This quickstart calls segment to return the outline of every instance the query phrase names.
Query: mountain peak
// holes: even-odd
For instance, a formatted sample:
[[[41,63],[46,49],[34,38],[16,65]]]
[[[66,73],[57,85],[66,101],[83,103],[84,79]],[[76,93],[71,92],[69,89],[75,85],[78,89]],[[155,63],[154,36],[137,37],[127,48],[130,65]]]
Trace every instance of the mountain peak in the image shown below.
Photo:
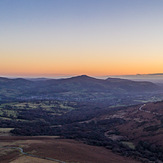
[[[76,77],[85,78],[92,78],[89,76],[85,75],[81,75]]]
[[[85,75],[79,75],[81,76],[75,76],[68,79],[72,80],[96,80],[98,79]]]

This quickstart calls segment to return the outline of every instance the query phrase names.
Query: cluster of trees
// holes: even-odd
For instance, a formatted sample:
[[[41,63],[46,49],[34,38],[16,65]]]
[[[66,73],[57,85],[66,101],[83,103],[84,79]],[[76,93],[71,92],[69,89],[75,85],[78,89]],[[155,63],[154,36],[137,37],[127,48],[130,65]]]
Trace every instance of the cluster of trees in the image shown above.
[[[136,147],[136,151],[138,151],[139,152],[141,157],[146,158],[148,160],[153,161],[151,162],[156,162],[163,161],[163,148],[161,146],[154,144],[148,143],[150,142],[143,141],[139,141],[139,142]]]
[[[33,109],[29,110],[31,109],[25,110],[23,109],[19,114],[17,117],[17,119],[29,120],[44,119],[48,119],[50,114],[48,113],[51,111],[46,111],[40,108],[36,108],[38,109]]]

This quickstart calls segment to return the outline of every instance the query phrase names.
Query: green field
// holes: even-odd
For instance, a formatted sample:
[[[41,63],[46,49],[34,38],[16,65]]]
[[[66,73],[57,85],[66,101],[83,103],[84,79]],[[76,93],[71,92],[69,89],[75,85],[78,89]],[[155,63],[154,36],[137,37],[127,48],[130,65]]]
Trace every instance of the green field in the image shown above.
[[[131,142],[123,141],[122,144],[127,145],[129,148],[134,149],[135,149],[135,145]]]
[[[76,103],[75,102],[59,101],[31,101],[29,102],[14,102],[2,104],[0,106],[0,119],[13,120],[21,120],[19,121],[25,120],[20,118],[20,114],[23,112],[28,112],[28,110],[37,112],[37,110],[41,110],[48,114],[49,115],[61,115],[70,111],[76,109]]]

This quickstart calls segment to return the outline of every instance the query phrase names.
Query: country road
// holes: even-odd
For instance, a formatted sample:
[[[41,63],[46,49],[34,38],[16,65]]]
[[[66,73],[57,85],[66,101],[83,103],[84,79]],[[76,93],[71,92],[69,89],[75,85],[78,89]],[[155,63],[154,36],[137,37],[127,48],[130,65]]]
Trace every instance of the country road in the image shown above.
[[[159,113],[146,110],[141,109],[147,105],[145,104],[141,105],[138,109],[140,111],[148,113],[155,115],[163,115]]]
[[[141,109],[145,106],[147,105],[145,104],[144,104],[140,106],[138,110],[141,111],[148,112],[146,111]],[[148,113],[150,113],[149,111]]]
[[[66,162],[55,159],[54,158],[44,157],[39,156],[28,153],[24,152],[23,148],[19,147],[11,147],[7,146],[5,147],[0,146],[0,148],[9,149],[15,149],[19,150],[19,151],[21,154],[26,155],[32,157],[43,159],[57,162],[58,163],[66,163]]]

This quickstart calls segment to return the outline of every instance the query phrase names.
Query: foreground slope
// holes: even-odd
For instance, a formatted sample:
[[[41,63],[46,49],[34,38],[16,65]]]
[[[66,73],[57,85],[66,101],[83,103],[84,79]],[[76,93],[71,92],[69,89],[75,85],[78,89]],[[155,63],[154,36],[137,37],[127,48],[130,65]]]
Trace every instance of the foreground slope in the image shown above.
[[[101,163],[99,162],[108,163],[120,163],[118,162],[127,163],[134,163],[138,162],[133,160],[132,159],[123,157],[113,153],[111,151],[101,147],[90,146],[73,140],[67,140],[57,139],[53,137],[0,137],[0,141],[3,142],[1,145],[6,146],[19,146],[23,148],[25,152],[34,154],[35,155],[43,157],[48,157],[57,159],[69,163],[67,162],[80,163]],[[39,163],[43,162],[48,163],[53,162],[45,159],[35,158],[29,156],[21,155],[15,150],[6,150],[5,154],[4,155],[1,149],[0,153],[0,157],[1,163],[5,163],[10,162],[12,163],[25,162],[29,163],[31,161],[34,163]]]
[[[114,153],[135,159],[139,161],[152,162],[150,161],[159,162],[163,161],[163,146],[162,142],[163,132],[163,102],[153,102],[131,106],[114,108],[110,107],[97,107],[97,105],[92,105],[74,102],[52,101],[40,101],[14,102],[0,105],[1,114],[0,115],[1,122],[0,120],[1,134],[6,136],[8,131],[9,134],[28,136],[47,135],[57,136],[63,139],[72,139],[83,142],[83,143],[95,146],[101,146],[113,151]],[[17,139],[13,137],[10,139]],[[3,142],[2,138],[1,142]]]

